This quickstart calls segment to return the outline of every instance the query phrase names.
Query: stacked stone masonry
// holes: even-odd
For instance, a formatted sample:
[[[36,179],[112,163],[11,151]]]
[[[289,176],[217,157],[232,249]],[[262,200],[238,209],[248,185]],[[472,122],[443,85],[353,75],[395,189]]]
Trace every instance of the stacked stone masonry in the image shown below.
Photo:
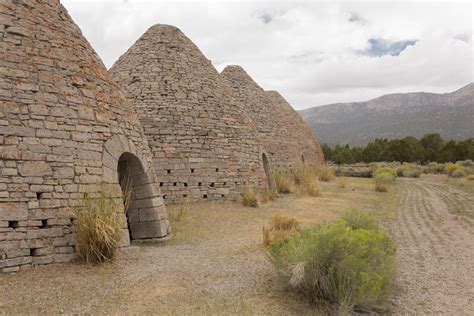
[[[221,76],[228,85],[230,86],[252,120],[257,129],[259,138],[265,151],[268,153],[270,162],[273,168],[290,174],[294,168],[303,163],[309,165],[318,166],[324,163],[324,157],[320,146],[309,128],[300,116],[277,91],[264,91],[245,71],[241,66],[228,66],[222,71]]]
[[[263,166],[262,153],[255,128],[241,105],[234,97],[230,88],[224,83],[211,63],[189,39],[176,27],[165,25],[155,25],[150,28],[136,42],[111,68],[110,72],[122,88],[126,96],[133,104],[141,122],[153,153],[154,165],[166,203],[174,203],[186,200],[233,200],[240,194],[244,187],[248,185],[262,187],[267,181]]]
[[[72,212],[80,206],[84,193],[95,195],[105,182],[121,198],[119,178],[128,178],[132,186],[132,202],[128,210],[123,245],[129,244],[129,239],[145,239],[166,237],[170,231],[157,179],[152,166],[152,156],[139,121],[100,60],[61,4],[57,0],[42,1],[2,0],[0,6],[0,271],[9,272],[28,268],[33,265],[70,261],[75,258],[73,231],[75,221]],[[165,168],[174,169],[174,163],[167,163]]]

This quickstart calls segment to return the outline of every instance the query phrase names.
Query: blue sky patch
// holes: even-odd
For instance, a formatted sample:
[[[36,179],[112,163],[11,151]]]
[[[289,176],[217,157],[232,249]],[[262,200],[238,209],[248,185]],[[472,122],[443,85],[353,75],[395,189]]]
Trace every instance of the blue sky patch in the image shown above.
[[[366,50],[360,51],[361,54],[366,55],[372,57],[379,57],[387,55],[394,56],[399,56],[401,52],[403,52],[408,46],[412,46],[416,44],[418,40],[407,40],[392,42],[379,38],[371,38],[367,41],[369,42],[369,46]]]

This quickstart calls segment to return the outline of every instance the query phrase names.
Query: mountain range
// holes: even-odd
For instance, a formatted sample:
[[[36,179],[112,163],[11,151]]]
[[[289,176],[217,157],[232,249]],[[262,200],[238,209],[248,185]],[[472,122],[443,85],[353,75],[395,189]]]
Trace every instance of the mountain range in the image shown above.
[[[419,138],[428,133],[439,133],[446,141],[451,139],[458,140],[474,137],[474,83],[471,83],[453,92],[441,94],[421,92],[411,93],[401,93],[389,94],[363,102],[345,103],[339,103],[309,108],[299,112],[321,143],[357,146],[362,146],[377,138],[385,138],[390,139],[411,136]]]

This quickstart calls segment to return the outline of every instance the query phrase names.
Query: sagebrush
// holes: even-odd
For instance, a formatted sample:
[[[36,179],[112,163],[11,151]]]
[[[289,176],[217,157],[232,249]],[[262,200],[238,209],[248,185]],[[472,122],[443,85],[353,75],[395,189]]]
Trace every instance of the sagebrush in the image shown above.
[[[306,295],[312,302],[327,303],[336,305],[339,313],[348,314],[355,307],[368,309],[384,307],[392,290],[395,273],[395,244],[382,230],[375,228],[354,228],[343,219],[332,225],[325,224],[301,231],[277,243],[270,244],[268,248],[270,260],[290,287]]]

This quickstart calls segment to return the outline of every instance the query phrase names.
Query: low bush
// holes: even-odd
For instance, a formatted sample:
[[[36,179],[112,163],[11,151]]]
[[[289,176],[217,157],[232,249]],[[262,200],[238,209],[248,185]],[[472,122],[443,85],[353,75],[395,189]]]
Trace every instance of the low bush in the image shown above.
[[[383,307],[391,292],[395,274],[395,244],[385,233],[377,229],[353,228],[342,219],[336,223],[331,225],[320,225],[314,228],[306,229],[287,238],[280,242],[270,244],[268,248],[270,260],[290,287],[304,294],[313,302],[336,304],[340,314],[349,314],[354,307],[369,309]]]
[[[321,181],[328,182],[333,180],[335,176],[335,170],[332,168],[327,166],[323,166],[317,168],[318,179]]]
[[[271,219],[269,225],[263,227],[263,243],[266,247],[274,243],[282,241],[298,231],[299,231],[300,227],[299,221],[292,217],[287,216],[282,214],[275,214]]]
[[[426,167],[424,170],[425,173],[438,174],[439,174],[443,173],[445,168],[445,164],[438,163],[434,162],[430,162]]]
[[[451,177],[456,178],[462,178],[466,176],[466,171],[465,173],[464,169],[458,168],[459,169],[455,169],[451,174]]]
[[[244,190],[241,195],[242,197],[242,202],[244,206],[251,207],[257,207],[259,206],[259,202],[257,190],[253,187],[247,186]]]
[[[284,172],[280,170],[273,171],[273,175],[275,183],[276,188],[278,192],[279,193],[284,194],[293,192],[292,191],[292,182],[290,178]]]
[[[422,172],[420,168],[417,167],[412,165],[404,164],[404,165],[398,168],[397,169],[397,176],[402,177],[418,178],[420,177]]]
[[[375,191],[380,192],[387,192],[388,190],[388,186],[395,181],[396,177],[396,171],[390,168],[380,168],[379,170],[378,168],[374,174],[375,190]]]
[[[300,166],[295,169],[294,178],[297,185],[297,194],[301,196],[311,196],[315,197],[320,195],[320,187],[318,178],[318,174],[315,168],[308,166]]]
[[[345,212],[341,218],[347,225],[353,229],[379,230],[379,226],[377,221],[375,217],[371,215],[366,212],[359,210],[350,210],[352,211]]]
[[[123,237],[124,217],[124,207],[123,200],[114,198],[112,193],[106,190],[102,190],[98,197],[84,196],[84,206],[79,208],[75,211],[76,223],[75,239],[76,241],[76,248],[80,257],[85,261],[89,263],[95,263],[104,262],[113,258],[120,244]]]

